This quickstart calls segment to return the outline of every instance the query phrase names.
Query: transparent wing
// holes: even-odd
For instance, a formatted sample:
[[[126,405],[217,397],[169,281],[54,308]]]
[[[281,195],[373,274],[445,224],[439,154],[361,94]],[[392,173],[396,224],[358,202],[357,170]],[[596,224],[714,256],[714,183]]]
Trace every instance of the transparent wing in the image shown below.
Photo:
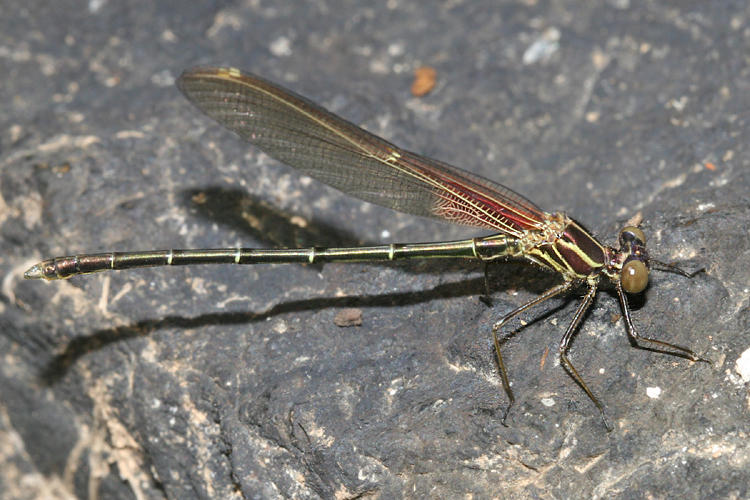
[[[203,112],[258,147],[270,156],[346,193],[366,201],[407,213],[439,218],[461,224],[495,229],[516,236],[524,230],[539,228],[546,214],[532,203],[508,188],[457,168],[404,150],[331,113],[305,98],[259,77],[231,68],[194,68],[183,73],[176,84],[186,97]]]

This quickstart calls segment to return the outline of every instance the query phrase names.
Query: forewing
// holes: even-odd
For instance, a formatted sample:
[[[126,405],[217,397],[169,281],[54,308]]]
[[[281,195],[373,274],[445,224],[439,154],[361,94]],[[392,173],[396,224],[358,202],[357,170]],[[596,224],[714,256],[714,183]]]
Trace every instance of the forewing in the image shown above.
[[[505,187],[446,164],[403,150],[388,142],[333,114],[305,98],[259,77],[230,68],[196,68],[184,72],[176,84],[189,100],[206,114],[258,147],[270,156],[344,192],[363,200],[407,213],[443,219],[456,223],[495,229],[518,236],[522,230],[538,228],[545,213],[529,201]]]

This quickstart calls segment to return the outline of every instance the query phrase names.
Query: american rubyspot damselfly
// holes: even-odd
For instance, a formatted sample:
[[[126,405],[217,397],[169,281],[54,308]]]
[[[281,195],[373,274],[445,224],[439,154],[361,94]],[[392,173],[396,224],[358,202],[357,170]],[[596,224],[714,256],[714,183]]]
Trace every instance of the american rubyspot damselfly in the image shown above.
[[[633,324],[626,294],[638,294],[647,287],[650,268],[676,272],[688,277],[695,275],[648,257],[645,234],[636,226],[627,226],[619,233],[619,248],[605,246],[565,213],[547,213],[530,201],[506,187],[444,163],[402,149],[333,114],[310,101],[278,85],[236,69],[207,67],[188,70],[176,81],[179,88],[198,109],[277,159],[354,197],[403,212],[498,231],[489,236],[446,242],[394,244],[352,248],[251,249],[239,248],[97,253],[58,257],[42,261],[25,272],[26,279],[62,279],[81,274],[153,266],[201,264],[241,264],[342,261],[371,261],[422,258],[467,258],[488,262],[516,257],[559,275],[563,282],[505,315],[491,327],[501,380],[512,406],[514,399],[500,349],[499,331],[506,322],[533,306],[582,286],[586,291],[558,346],[561,364],[598,408],[607,427],[611,429],[603,408],[567,356],[570,341],[597,293],[600,281],[609,282],[617,293],[629,336],[635,344],[698,361],[706,361],[689,349],[640,335]]]

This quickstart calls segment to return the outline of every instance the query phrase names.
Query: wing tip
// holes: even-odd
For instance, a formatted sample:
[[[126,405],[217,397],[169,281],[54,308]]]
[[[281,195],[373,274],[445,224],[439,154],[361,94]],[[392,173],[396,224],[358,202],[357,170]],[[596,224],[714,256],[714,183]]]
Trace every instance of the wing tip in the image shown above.
[[[189,81],[204,78],[212,78],[235,79],[242,78],[244,75],[243,71],[233,66],[206,66],[200,65],[184,70],[176,81],[177,87],[184,91],[184,84]]]

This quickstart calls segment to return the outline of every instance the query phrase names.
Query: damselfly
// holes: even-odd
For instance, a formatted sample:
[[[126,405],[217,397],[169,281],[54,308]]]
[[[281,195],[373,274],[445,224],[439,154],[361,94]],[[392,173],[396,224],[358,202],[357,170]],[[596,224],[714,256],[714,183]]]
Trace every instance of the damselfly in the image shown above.
[[[611,429],[603,408],[567,356],[570,341],[595,297],[601,281],[610,283],[616,290],[629,337],[638,344],[696,361],[706,361],[687,348],[640,335],[633,324],[626,294],[638,294],[647,287],[650,268],[672,271],[688,277],[695,275],[649,257],[644,233],[636,226],[626,226],[619,234],[619,248],[605,246],[565,213],[548,213],[509,188],[441,162],[402,149],[333,114],[310,101],[278,85],[236,69],[207,67],[188,70],[176,81],[179,88],[198,109],[276,159],[352,196],[403,212],[498,231],[489,236],[447,242],[395,244],[352,248],[249,249],[241,248],[98,253],[58,257],[42,261],[25,272],[26,279],[62,279],[81,274],[138,267],[220,263],[237,264],[342,261],[369,261],[426,258],[466,258],[489,262],[516,257],[559,275],[563,282],[505,315],[491,327],[501,380],[509,399],[508,410],[514,401],[500,349],[498,334],[504,324],[524,311],[551,298],[580,287],[586,290],[559,344],[560,362],[598,408],[607,427]]]

